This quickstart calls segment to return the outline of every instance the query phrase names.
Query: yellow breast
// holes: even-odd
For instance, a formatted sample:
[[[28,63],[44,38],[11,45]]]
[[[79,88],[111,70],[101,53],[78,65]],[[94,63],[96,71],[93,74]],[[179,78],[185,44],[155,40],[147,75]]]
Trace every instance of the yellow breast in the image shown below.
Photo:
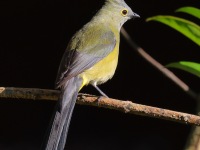
[[[88,84],[91,83],[101,84],[105,82],[111,78],[114,74],[117,66],[118,60],[119,48],[119,44],[116,44],[116,45],[113,51],[106,57],[94,65],[94,66],[80,74],[79,76],[83,78],[83,86]]]

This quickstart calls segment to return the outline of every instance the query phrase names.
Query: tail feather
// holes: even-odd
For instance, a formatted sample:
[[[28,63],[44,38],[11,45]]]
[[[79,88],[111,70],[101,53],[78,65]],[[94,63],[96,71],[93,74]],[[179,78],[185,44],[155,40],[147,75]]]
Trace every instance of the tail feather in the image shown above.
[[[58,150],[63,150],[65,146],[66,141],[69,127],[71,118],[75,104],[77,98],[78,92],[75,96],[74,94],[72,99],[75,99],[75,101],[71,101],[70,107],[69,110],[73,110],[68,113],[65,114],[67,114],[66,118],[67,118],[64,124],[60,139],[58,146]],[[78,88],[79,91],[80,86],[76,88]]]
[[[79,89],[80,89],[82,83],[82,79],[77,77],[73,77],[65,83],[65,84],[61,90],[61,95],[59,99],[58,103],[56,107],[54,115],[52,119],[51,128],[50,126],[50,131],[48,134],[48,138],[46,143],[45,144],[45,150],[63,150],[65,145],[66,140],[69,126],[72,114],[76,101]]]
[[[72,110],[69,114],[68,112],[68,116],[66,118],[68,118],[68,120],[66,119],[66,120],[63,127],[60,139],[58,146],[58,150],[63,150],[64,149],[67,137],[69,127],[71,118],[73,111],[73,109],[75,105],[75,101],[72,101],[72,104],[69,105],[71,106],[70,110]]]

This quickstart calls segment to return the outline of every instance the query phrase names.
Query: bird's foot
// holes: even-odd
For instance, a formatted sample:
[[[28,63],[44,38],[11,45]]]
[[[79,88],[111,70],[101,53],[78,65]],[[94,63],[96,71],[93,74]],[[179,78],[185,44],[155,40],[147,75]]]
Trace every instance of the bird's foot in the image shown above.
[[[98,106],[99,105],[101,105],[101,102],[103,98],[110,98],[107,96],[99,96],[97,99]]]

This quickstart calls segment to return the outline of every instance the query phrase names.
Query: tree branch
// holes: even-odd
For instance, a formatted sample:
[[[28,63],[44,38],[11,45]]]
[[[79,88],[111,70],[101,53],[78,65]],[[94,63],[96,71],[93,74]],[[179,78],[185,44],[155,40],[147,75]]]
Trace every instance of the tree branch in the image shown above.
[[[97,96],[86,94],[79,94],[77,101],[77,103],[83,105],[87,105],[99,107],[112,109],[128,113],[144,116],[163,119],[178,122],[183,123],[200,126],[200,117],[195,115],[179,112],[169,110],[165,109],[148,106],[134,103],[130,101],[123,101],[115,99],[102,97],[100,101],[98,101],[99,97]],[[0,87],[0,98],[10,98],[19,99],[40,100],[57,100],[59,96],[60,92],[57,90],[40,89],[24,88],[4,87]]]
[[[124,37],[133,50],[135,51],[148,62],[162,73],[172,81],[185,92],[197,101],[198,105],[197,110],[199,114],[200,110],[200,98],[199,94],[194,92],[189,86],[180,79],[172,72],[157,61],[147,53],[146,54],[145,50],[140,47],[134,42],[130,36],[122,26],[121,32]],[[200,148],[200,127],[194,127],[191,132],[186,145],[185,150],[199,150]]]
[[[199,100],[200,98],[200,96],[196,93],[185,83],[180,79],[172,72],[164,66],[157,61],[147,53],[145,52],[143,48],[139,47],[132,39],[130,36],[122,26],[121,32],[123,36],[126,40],[133,50],[134,50],[148,62],[162,73],[171,80],[185,92],[189,95],[196,100]]]

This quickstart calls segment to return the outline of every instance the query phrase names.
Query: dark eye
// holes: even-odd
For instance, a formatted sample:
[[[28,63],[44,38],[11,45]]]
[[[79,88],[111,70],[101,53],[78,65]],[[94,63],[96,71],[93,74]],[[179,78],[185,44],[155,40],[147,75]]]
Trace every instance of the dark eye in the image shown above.
[[[128,10],[127,9],[123,9],[121,12],[122,17],[123,16],[127,16],[128,12]]]

